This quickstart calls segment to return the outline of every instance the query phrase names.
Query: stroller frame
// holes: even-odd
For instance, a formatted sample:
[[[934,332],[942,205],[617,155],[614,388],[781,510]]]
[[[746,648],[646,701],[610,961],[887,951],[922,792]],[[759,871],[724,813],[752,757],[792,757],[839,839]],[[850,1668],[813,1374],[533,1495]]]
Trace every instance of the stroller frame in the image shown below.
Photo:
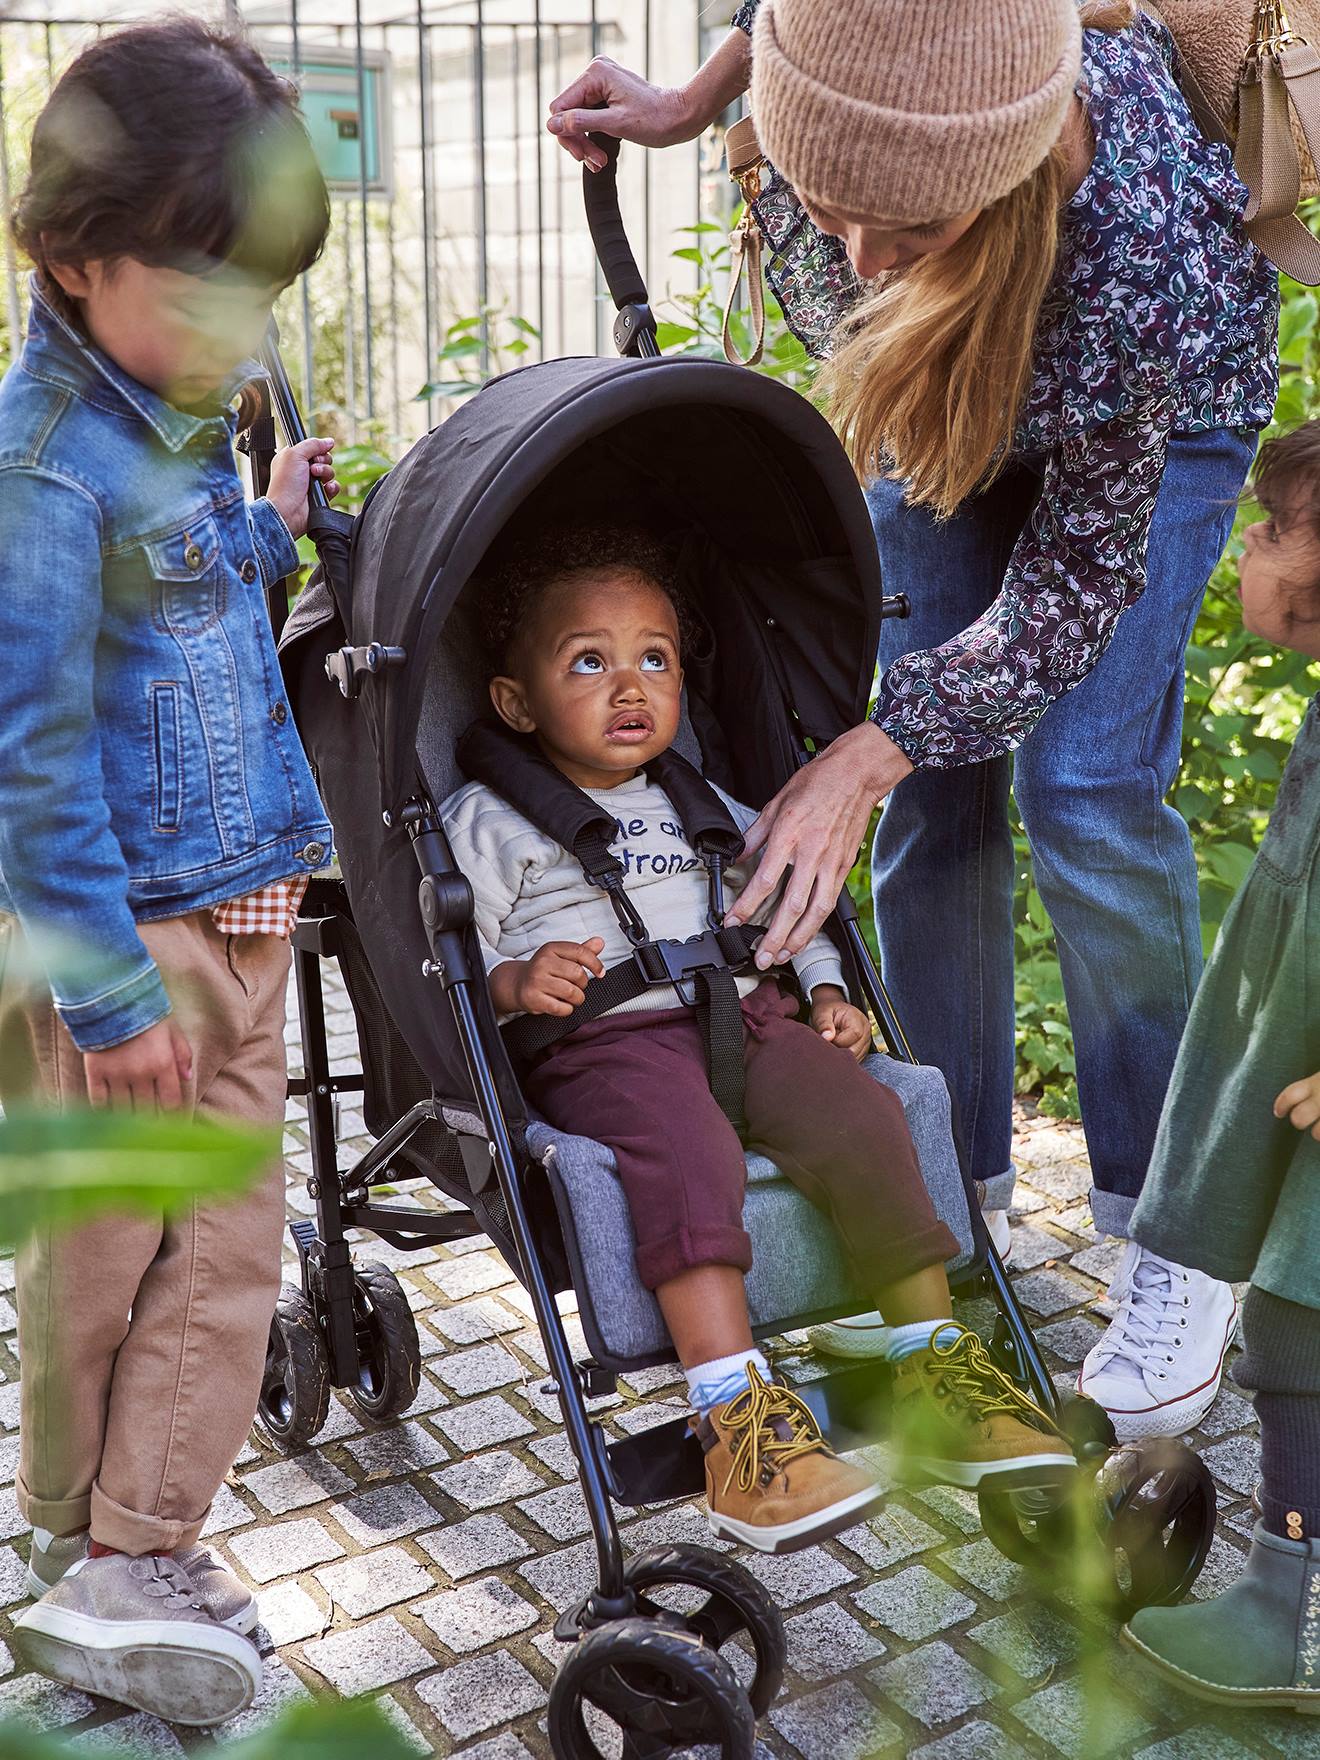
[[[485,1231],[472,1210],[438,1213],[373,1201],[372,1191],[392,1178],[391,1161],[424,1125],[441,1124],[454,1135],[475,1194],[495,1179],[550,1366],[546,1392],[555,1392],[578,1468],[597,1559],[596,1587],[554,1627],[598,1668],[609,1634],[625,1650],[644,1620],[658,1643],[676,1618],[646,1600],[645,1587],[662,1579],[697,1584],[711,1596],[688,1627],[717,1645],[739,1628],[753,1634],[760,1665],[749,1703],[758,1716],[772,1700],[783,1668],[783,1624],[754,1577],[699,1548],[667,1548],[668,1577],[651,1555],[626,1561],[611,1502],[650,1503],[689,1495],[703,1486],[700,1451],[683,1418],[613,1443],[587,1410],[587,1399],[614,1391],[616,1375],[590,1358],[576,1362],[536,1243],[525,1181],[542,1170],[515,1146],[473,1001],[485,974],[469,957],[464,937],[473,915],[473,890],[455,864],[438,812],[419,770],[416,791],[399,815],[418,865],[418,902],[430,955],[421,969],[452,1011],[480,1116],[481,1133],[455,1124],[453,1112],[435,1095],[410,1107],[353,1165],[340,1168],[336,1127],[339,1097],[364,1092],[366,1075],[331,1073],[320,960],[341,954],[352,909],[342,880],[314,877],[292,939],[304,1068],[287,1092],[306,1101],[312,1165],[308,1186],[316,1216],[291,1224],[301,1272],[302,1319],[313,1319],[313,1363],[276,1314],[261,1407],[263,1427],[286,1446],[301,1446],[323,1423],[331,1385],[346,1390],[365,1416],[380,1422],[406,1409],[416,1391],[419,1362],[415,1325],[396,1280],[382,1267],[355,1269],[345,1231],[360,1227],[405,1252],[472,1237]],[[1202,1566],[1213,1530],[1214,1495],[1204,1468],[1184,1449],[1127,1449],[1102,1502],[1102,1533],[1131,1571],[1117,1600],[1130,1605],[1179,1599]],[[956,1295],[990,1294],[998,1311],[991,1348],[1003,1368],[1062,1426],[1081,1462],[1097,1466],[1114,1444],[1107,1416],[1088,1402],[1061,1400],[977,1207],[969,1201],[977,1258],[952,1279]],[[612,154],[607,171],[583,178],[593,238],[618,314],[614,336],[622,354],[656,355],[655,322],[619,216],[614,170],[618,144],[595,136]],[[1002,1493],[980,1497],[986,1531],[1001,1550],[1048,1577],[1060,1546],[1079,1542],[1070,1509]],[[873,1364],[839,1370],[797,1388],[837,1447],[864,1442],[887,1369]],[[752,1740],[733,1673],[702,1685],[673,1646],[658,1660],[668,1681],[682,1680],[701,1716],[673,1728],[679,1743],[711,1739],[712,1717],[734,1755],[750,1755]],[[886,1050],[897,1061],[916,1062],[846,890],[836,913]],[[273,336],[265,352],[266,406],[249,439],[256,490],[263,493],[275,444],[271,398],[290,443],[306,433]],[[580,1668],[550,1719],[557,1754],[594,1754],[576,1736],[582,1699],[606,1705]],[[326,670],[347,695],[395,654],[376,645],[330,655]],[[344,544],[351,519],[330,509],[316,485],[309,531],[324,559]],[[269,597],[277,636],[288,608],[280,582]],[[638,1745],[626,1734],[624,1755],[672,1753],[673,1747]],[[641,1665],[635,1656],[624,1674],[636,1699]],[[906,604],[889,600],[884,614],[906,615]]]

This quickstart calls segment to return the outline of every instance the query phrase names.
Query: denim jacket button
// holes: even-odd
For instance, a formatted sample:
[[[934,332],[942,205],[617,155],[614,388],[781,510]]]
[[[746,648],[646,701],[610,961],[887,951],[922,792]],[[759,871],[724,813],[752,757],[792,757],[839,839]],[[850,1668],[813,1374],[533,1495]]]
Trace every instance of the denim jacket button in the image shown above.
[[[250,584],[256,580],[258,572],[256,564],[251,558],[246,558],[241,565],[239,572],[243,582]]]
[[[283,725],[287,719],[287,706],[282,702],[277,702],[271,707],[270,716],[275,725]]]
[[[194,541],[189,540],[184,551],[184,560],[187,567],[191,570],[195,571],[201,568],[204,558],[201,548]]]
[[[301,859],[310,866],[315,867],[321,864],[325,857],[326,851],[325,845],[318,841],[310,841],[300,852]]]

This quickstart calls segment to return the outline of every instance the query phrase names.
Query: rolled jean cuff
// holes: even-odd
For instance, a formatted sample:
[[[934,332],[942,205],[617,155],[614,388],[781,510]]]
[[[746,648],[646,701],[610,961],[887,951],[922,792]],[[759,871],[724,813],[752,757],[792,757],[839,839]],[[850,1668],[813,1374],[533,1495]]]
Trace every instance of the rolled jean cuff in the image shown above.
[[[1017,1170],[1013,1163],[1005,1171],[983,1182],[985,1194],[981,1206],[983,1211],[1006,1210],[1010,1207],[1015,1189]]]
[[[195,1545],[208,1513],[205,1509],[193,1518],[185,1520],[149,1516],[122,1506],[106,1495],[97,1483],[93,1485],[90,1501],[90,1526],[92,1539],[100,1544],[133,1556],[170,1553]]]
[[[727,1225],[693,1229],[683,1228],[659,1240],[638,1247],[636,1258],[637,1271],[644,1286],[651,1291],[685,1272],[707,1264],[723,1264],[732,1266],[745,1274],[752,1266],[752,1245],[750,1237],[744,1229]]]
[[[1136,1197],[1109,1192],[1093,1187],[1090,1196],[1090,1206],[1093,1223],[1097,1233],[1121,1239],[1129,1238],[1132,1218],[1138,1201]]]
[[[59,1500],[50,1500],[37,1497],[28,1490],[20,1475],[15,1484],[16,1501],[20,1513],[30,1526],[43,1529],[56,1536],[72,1534],[87,1528],[90,1524],[91,1500],[90,1494]]]

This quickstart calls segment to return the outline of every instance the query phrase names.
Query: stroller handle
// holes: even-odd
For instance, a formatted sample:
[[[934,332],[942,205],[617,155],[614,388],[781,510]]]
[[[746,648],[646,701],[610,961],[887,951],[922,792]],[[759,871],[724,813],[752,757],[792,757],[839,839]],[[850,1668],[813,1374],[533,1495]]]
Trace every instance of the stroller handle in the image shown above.
[[[273,317],[259,352],[259,361],[270,383],[273,404],[288,444],[294,445],[308,438],[307,430],[280,353],[278,327]],[[313,478],[309,490],[309,501],[313,508],[328,509],[330,504],[321,484]]]
[[[648,298],[646,287],[627,237],[620,210],[617,180],[617,164],[621,144],[618,139],[593,132],[588,138],[606,154],[607,164],[598,172],[584,169],[584,205],[595,252],[615,306],[621,311],[628,306],[645,306]]]

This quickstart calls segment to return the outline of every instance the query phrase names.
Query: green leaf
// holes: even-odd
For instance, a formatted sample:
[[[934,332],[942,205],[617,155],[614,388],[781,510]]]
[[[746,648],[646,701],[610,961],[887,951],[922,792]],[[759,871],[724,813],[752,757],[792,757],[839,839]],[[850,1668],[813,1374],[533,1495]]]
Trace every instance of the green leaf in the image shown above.
[[[679,347],[691,341],[700,334],[695,327],[670,321],[662,321],[657,324],[656,339],[662,352]]]
[[[78,1110],[62,1113],[12,1108],[0,1122],[0,1240],[11,1243],[36,1229],[78,1223],[108,1211],[126,1209],[174,1212],[198,1200],[213,1200],[242,1193],[280,1154],[279,1130],[260,1131],[179,1114],[148,1115],[106,1110]]]
[[[522,317],[511,315],[507,320],[510,325],[524,335],[539,339],[540,335],[539,329],[528,320]]]
[[[1205,867],[1214,878],[1234,892],[1241,886],[1254,860],[1255,852],[1251,847],[1233,842],[1214,843],[1203,851],[1202,859]]]
[[[675,258],[693,262],[697,264],[703,263],[705,259],[705,254],[699,247],[679,247],[672,251],[671,255]]]
[[[1302,359],[1320,314],[1315,294],[1308,292],[1286,302],[1281,306],[1279,329],[1280,358],[1289,361]],[[1295,356],[1291,351],[1299,341],[1301,345]]]

